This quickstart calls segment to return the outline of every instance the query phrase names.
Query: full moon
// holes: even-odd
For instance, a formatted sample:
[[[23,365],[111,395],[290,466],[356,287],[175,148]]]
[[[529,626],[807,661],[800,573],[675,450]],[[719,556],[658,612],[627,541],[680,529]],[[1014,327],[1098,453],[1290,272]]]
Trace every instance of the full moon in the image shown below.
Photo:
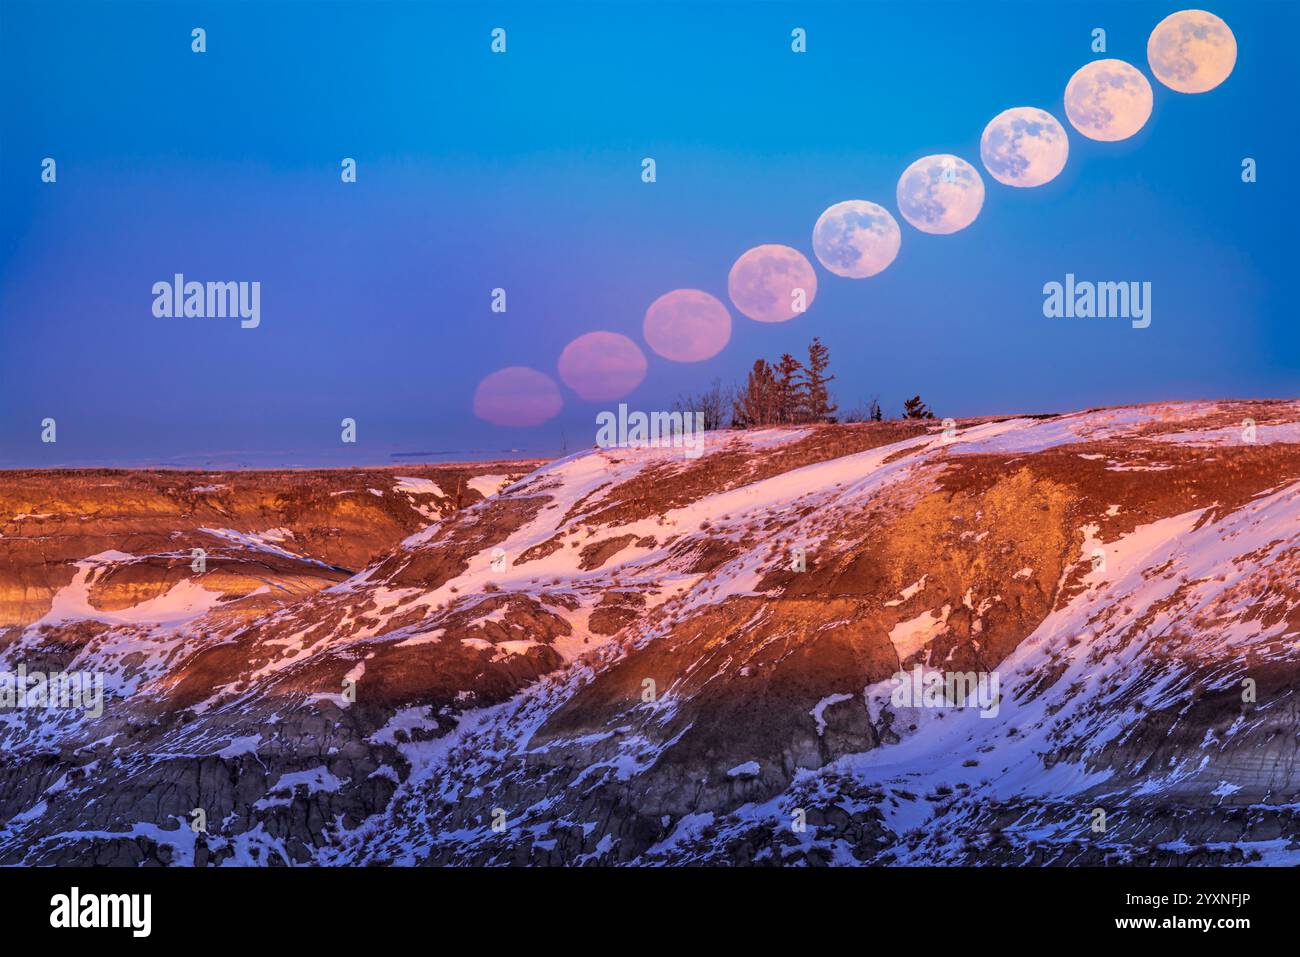
[[[1152,89],[1144,74],[1128,63],[1114,58],[1089,62],[1074,74],[1067,85],[1064,98],[1066,114],[1073,126],[1085,136],[1098,141],[1117,141],[1131,137],[1141,129],[1151,115],[1153,100]]]
[[[814,300],[817,284],[816,274],[807,259],[794,248],[777,244],[764,244],[748,250],[733,265],[728,278],[729,295],[738,310],[751,319],[764,322],[784,322],[806,310]]]
[[[1237,46],[1234,35],[1225,22],[1214,14],[1200,10],[1184,10],[1170,15],[1159,23],[1150,36],[1147,48],[1149,64],[1156,78],[1167,87],[1181,93],[1203,93],[1220,85],[1233,71],[1237,55]]]
[[[1001,183],[1015,187],[1033,187],[1043,185],[1056,177],[1064,167],[1068,156],[1068,138],[1060,122],[1047,111],[1031,107],[1016,107],[1002,112],[987,125],[981,137],[981,159],[989,173]]]
[[[557,414],[563,404],[557,384],[549,377],[534,369],[516,366],[504,368],[485,377],[476,388],[473,400],[473,411],[478,417],[494,424],[504,426],[533,426],[541,424]]]
[[[884,208],[876,203],[860,200],[849,200],[834,204],[823,212],[814,226],[812,243],[815,255],[825,268],[837,275],[850,278],[863,278],[876,275],[889,266],[897,256],[901,241],[900,229],[894,217]]]
[[[677,362],[692,362],[706,360],[719,353],[729,341],[731,332],[731,316],[723,303],[708,293],[694,289],[678,289],[665,294],[654,301],[645,314],[643,332],[646,341],[657,354]]]
[[[623,335],[604,331],[586,333],[571,341],[562,352],[558,362],[559,377],[584,400],[603,401],[623,398],[639,385],[646,375],[647,363],[644,354],[635,342]]]
[[[897,200],[899,211],[908,222],[921,231],[934,234],[951,234],[969,226],[979,214],[986,194],[982,178],[971,164],[957,156],[942,154],[923,157],[911,164],[901,176],[897,186]]]

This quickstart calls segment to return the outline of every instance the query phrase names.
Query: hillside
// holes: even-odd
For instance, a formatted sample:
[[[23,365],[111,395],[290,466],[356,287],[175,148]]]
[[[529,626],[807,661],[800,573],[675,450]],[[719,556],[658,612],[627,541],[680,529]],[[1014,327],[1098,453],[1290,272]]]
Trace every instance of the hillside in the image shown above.
[[[672,449],[590,450],[528,472],[499,465],[487,485],[466,472],[334,473],[6,473],[0,498],[0,655],[4,667],[103,673],[104,711],[0,710],[0,863],[624,864],[1185,864],[1300,863],[1296,632],[1300,631],[1300,404],[1202,401],[1027,418],[868,423],[712,434],[700,459]],[[897,673],[982,676],[999,694],[979,708],[898,703]],[[191,548],[208,551],[206,572],[191,572]],[[206,833],[189,826],[202,808]]]

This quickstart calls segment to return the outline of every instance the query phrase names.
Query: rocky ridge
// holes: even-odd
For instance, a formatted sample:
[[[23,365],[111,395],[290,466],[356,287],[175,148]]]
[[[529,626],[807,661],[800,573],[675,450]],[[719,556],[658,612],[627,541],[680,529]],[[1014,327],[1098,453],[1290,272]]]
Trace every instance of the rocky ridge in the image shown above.
[[[362,514],[312,519],[327,497],[375,510],[391,492],[316,487],[301,510],[233,508],[221,524],[201,487],[226,481],[216,474],[162,497],[195,505],[187,524],[136,542],[115,515],[149,513],[157,493],[125,476],[88,518],[45,505],[50,473],[24,473],[22,495],[5,478],[0,547],[40,509],[93,531],[46,569],[31,543],[10,551],[3,578],[3,664],[103,672],[108,696],[102,713],[0,710],[0,860],[6,863],[223,864],[866,864],[1297,863],[1297,681],[1300,562],[1300,407],[1291,402],[1202,402],[1108,409],[1058,416],[838,425],[712,434],[699,460],[672,449],[589,450],[447,504],[407,496],[419,518],[387,512],[382,533]],[[898,673],[997,676],[997,708],[897,702]],[[226,601],[204,607],[184,555],[201,538]],[[297,473],[282,473],[282,501],[295,502]],[[253,579],[281,586],[272,602]]]

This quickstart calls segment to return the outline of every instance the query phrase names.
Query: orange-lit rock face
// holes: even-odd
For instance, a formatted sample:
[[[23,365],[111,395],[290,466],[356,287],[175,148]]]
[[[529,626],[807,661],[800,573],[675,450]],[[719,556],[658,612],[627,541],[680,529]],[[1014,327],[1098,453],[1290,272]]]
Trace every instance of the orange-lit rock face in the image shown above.
[[[0,838],[0,862],[580,863],[584,862],[873,863],[1297,863],[1292,812],[1300,793],[1294,762],[1300,567],[1300,409],[1280,402],[1148,406],[1033,419],[890,422],[712,434],[699,460],[670,449],[598,450],[538,469],[487,500],[457,469],[389,473],[264,473],[221,493],[192,491],[224,476],[23,473],[4,485],[7,608],[25,609],[3,636],[3,660],[101,669],[110,688],[99,718],[16,712],[3,727],[1,778],[39,783],[1,789],[5,818],[26,814]],[[997,695],[968,707],[897,699],[897,673],[996,677]],[[63,836],[114,834],[200,806],[231,835],[279,834],[274,843]],[[206,606],[178,553],[205,539],[220,601]],[[1081,809],[1110,807],[1105,843],[1079,841]],[[508,812],[505,834],[490,831],[495,808]],[[520,472],[496,465],[500,485]]]
[[[88,470],[6,472],[0,486],[0,627],[29,624],[50,612],[53,596],[77,577],[77,563],[112,552],[85,575],[90,606],[110,614],[162,597],[179,583],[195,581],[229,601],[260,590],[269,600],[252,603],[263,609],[341,581],[402,539],[444,515],[480,500],[503,482],[527,470],[513,463],[502,466],[439,467],[415,466],[381,470],[318,470],[271,472],[196,472]],[[192,571],[195,548],[205,553],[203,574]]]

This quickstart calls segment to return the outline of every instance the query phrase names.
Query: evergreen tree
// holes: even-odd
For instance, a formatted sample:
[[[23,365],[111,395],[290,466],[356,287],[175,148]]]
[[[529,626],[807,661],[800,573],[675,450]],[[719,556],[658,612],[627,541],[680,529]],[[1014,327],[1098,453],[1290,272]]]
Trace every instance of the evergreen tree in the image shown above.
[[[808,362],[804,376],[804,389],[806,405],[806,421],[819,422],[830,420],[839,407],[831,401],[828,386],[835,377],[826,374],[829,364],[829,350],[820,342],[819,338],[814,338],[808,348]]]
[[[936,418],[934,414],[921,399],[918,394],[910,399],[905,400],[903,410],[903,419],[931,419]]]
[[[806,373],[802,364],[787,352],[782,356],[775,370],[778,399],[778,421],[787,424],[803,421],[806,414],[807,397],[804,377]]]

